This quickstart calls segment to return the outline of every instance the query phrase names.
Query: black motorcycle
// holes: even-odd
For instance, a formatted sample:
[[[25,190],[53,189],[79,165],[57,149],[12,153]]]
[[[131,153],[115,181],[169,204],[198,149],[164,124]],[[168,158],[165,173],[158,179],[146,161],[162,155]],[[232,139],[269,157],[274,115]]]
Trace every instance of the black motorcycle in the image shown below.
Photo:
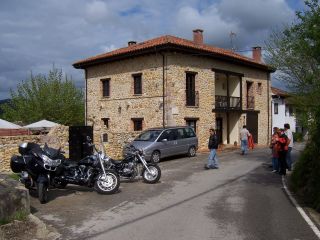
[[[134,147],[133,145],[129,145],[123,160],[114,160],[109,158],[108,164],[108,168],[114,170],[123,178],[132,180],[136,178],[137,176],[142,175],[143,181],[152,184],[158,182],[161,176],[161,171],[160,167],[156,164],[152,163],[147,163],[144,158],[143,151]]]
[[[72,184],[91,187],[94,187],[95,191],[102,194],[112,194],[118,191],[120,184],[120,179],[118,173],[110,169],[106,169],[106,165],[108,160],[101,151],[98,150],[89,137],[87,137],[87,141],[88,142],[84,143],[93,148],[93,154],[86,157],[78,161],[73,161],[67,160],[63,161],[59,168],[57,173],[53,179],[52,178],[53,185],[62,188],[68,184]]]
[[[19,149],[18,150],[21,156],[16,155],[12,156],[10,164],[11,170],[15,173],[20,173],[20,181],[24,184],[26,188],[30,190],[35,188],[38,193],[38,197],[41,203],[47,202],[48,198],[47,192],[52,180],[56,173],[58,168],[61,164],[64,158],[64,157],[60,149],[57,150],[50,148],[46,145],[42,148],[38,144],[34,143],[26,143],[26,142],[19,145]]]

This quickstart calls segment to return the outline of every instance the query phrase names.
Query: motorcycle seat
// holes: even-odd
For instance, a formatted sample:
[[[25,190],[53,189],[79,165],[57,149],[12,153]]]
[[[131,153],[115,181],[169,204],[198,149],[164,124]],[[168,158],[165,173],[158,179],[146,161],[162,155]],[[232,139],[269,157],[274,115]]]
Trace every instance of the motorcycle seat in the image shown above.
[[[63,164],[64,166],[69,167],[75,167],[79,165],[77,161],[67,160],[68,161],[64,161]]]
[[[122,162],[121,160],[116,160],[110,159],[111,163],[115,165],[119,165],[123,163]]]

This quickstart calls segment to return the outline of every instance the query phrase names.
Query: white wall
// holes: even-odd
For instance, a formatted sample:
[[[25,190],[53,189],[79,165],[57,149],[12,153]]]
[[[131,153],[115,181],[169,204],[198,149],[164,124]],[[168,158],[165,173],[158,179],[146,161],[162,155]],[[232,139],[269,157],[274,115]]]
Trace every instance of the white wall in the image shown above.
[[[281,98],[274,98],[276,99],[272,99],[272,129],[273,127],[284,128],[284,123],[289,123],[291,131],[294,132],[296,131],[296,120],[294,116],[289,116],[289,114],[288,112],[286,117],[285,108],[286,102],[285,104],[285,99]],[[274,114],[274,104],[277,103],[278,103],[278,114]]]

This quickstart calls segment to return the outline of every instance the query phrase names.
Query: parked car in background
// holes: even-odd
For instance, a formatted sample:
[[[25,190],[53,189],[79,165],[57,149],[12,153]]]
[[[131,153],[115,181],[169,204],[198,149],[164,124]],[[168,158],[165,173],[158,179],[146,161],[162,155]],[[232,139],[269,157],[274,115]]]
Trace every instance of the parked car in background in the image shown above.
[[[194,131],[191,127],[187,126],[182,126],[180,127],[152,128],[144,131],[130,143],[126,146],[132,145],[137,148],[143,150],[146,161],[149,161],[157,163],[163,158],[175,155],[186,154],[191,157],[194,157],[198,148],[198,139]],[[125,145],[124,151],[126,151],[126,147]]]

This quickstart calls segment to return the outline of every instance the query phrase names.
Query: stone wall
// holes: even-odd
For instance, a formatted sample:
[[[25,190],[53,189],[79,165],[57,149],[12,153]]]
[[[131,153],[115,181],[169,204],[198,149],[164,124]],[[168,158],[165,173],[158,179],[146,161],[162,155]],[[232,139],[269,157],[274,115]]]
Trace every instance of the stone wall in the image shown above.
[[[158,54],[136,57],[119,61],[92,66],[87,69],[87,116],[88,124],[94,126],[94,134],[98,136],[102,133],[108,133],[108,142],[106,146],[112,156],[120,156],[121,149],[124,141],[132,136],[136,136],[139,132],[134,132],[132,118],[143,118],[143,129],[162,126],[162,110],[163,104],[162,89],[162,56]],[[217,69],[242,74],[242,90],[243,108],[245,111],[246,101],[246,81],[253,82],[255,88],[261,82],[262,91],[258,93],[254,91],[256,103],[255,110],[259,110],[258,119],[258,138],[259,144],[268,144],[268,101],[270,101],[270,93],[268,97],[268,72],[240,65],[225,62],[202,56],[195,56],[177,53],[167,53],[165,59],[165,96],[165,125],[186,125],[185,118],[198,118],[197,125],[197,134],[199,138],[199,149],[207,149],[208,129],[215,126],[216,113],[212,112],[215,102],[215,73],[213,69]],[[199,93],[199,107],[185,107],[186,74],[189,70],[196,73],[196,89]],[[133,95],[133,79],[132,74],[142,73],[142,95]],[[110,97],[102,97],[102,86],[101,79],[110,78]],[[237,126],[240,130],[245,122],[245,114],[239,114]],[[109,118],[109,129],[104,126],[102,118]]]
[[[40,144],[44,144],[46,142],[50,147],[57,148],[61,147],[66,153],[67,158],[69,153],[68,136],[68,127],[60,125],[51,129],[47,135],[30,135],[8,136],[0,136],[0,172],[11,172],[10,165],[10,160],[13,155],[18,154],[18,145],[24,142],[32,142]]]

